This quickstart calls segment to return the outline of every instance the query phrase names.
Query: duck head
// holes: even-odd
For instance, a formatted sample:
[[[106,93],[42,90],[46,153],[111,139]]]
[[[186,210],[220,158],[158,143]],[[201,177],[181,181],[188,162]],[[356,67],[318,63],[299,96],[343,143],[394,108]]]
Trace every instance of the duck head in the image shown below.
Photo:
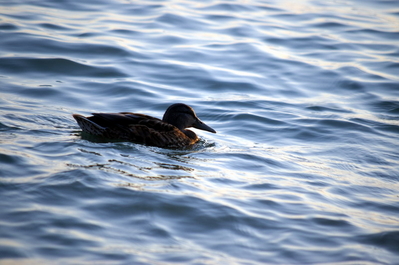
[[[216,133],[216,131],[207,125],[198,118],[195,113],[193,109],[189,106],[185,104],[181,103],[177,103],[168,107],[162,119],[163,121],[173,125],[179,129],[184,132],[186,128],[192,127],[214,133]]]

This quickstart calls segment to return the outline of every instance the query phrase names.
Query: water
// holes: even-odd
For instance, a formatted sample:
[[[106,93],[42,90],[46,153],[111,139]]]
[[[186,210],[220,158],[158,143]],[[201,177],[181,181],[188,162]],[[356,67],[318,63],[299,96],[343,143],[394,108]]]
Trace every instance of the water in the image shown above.
[[[0,20],[0,177],[0,264],[356,264],[399,264],[399,7],[396,1],[177,1],[77,1],[2,1]],[[127,142],[107,142],[83,136],[70,114],[77,113],[132,111],[161,117],[168,105],[181,101],[192,106],[200,118],[219,133],[198,132],[202,140],[193,148],[174,150],[145,146]]]

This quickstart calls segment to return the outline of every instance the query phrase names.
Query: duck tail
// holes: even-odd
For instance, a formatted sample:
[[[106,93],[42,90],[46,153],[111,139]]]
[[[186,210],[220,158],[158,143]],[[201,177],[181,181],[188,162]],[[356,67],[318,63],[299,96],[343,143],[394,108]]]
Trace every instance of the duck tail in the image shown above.
[[[106,132],[106,128],[103,127],[95,123],[82,115],[78,114],[72,114],[72,115],[82,130],[84,132],[97,136],[103,136]]]

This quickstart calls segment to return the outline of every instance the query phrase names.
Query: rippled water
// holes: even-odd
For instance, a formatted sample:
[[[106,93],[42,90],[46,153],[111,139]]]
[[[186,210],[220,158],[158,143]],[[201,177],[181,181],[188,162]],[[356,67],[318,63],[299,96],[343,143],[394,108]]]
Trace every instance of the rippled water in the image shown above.
[[[396,0],[376,1],[211,1],[79,1],[2,1],[0,14],[0,195],[0,263],[9,264],[339,264],[399,264],[399,7]],[[191,149],[173,150],[145,146],[127,142],[107,142],[83,136],[70,114],[77,113],[132,111],[162,117],[165,108],[176,101],[192,105],[200,118],[219,132],[215,134],[199,131],[202,141]]]

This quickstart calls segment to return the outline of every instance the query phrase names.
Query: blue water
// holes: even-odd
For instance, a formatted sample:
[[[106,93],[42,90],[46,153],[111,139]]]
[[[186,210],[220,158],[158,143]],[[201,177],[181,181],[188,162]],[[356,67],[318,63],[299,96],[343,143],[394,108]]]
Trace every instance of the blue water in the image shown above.
[[[1,1],[0,9],[0,264],[13,264],[399,264],[399,6],[396,0],[374,1],[347,0],[327,1],[237,1],[137,1],[119,0],[95,1]],[[181,101],[193,107],[201,119],[216,130],[217,134],[197,131],[202,140],[192,148],[177,150],[157,148],[126,142],[108,142],[84,136],[70,114],[78,113],[131,111],[161,117],[168,105]]]

